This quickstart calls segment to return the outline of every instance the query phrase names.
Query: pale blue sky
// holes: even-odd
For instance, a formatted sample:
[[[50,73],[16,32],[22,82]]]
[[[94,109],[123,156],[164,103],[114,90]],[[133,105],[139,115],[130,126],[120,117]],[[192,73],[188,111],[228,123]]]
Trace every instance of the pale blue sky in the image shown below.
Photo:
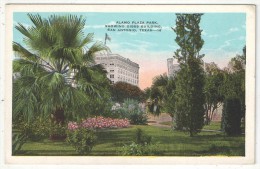
[[[76,15],[83,15],[86,19],[86,26],[84,30],[86,34],[94,32],[95,36],[95,39],[99,41],[104,41],[105,33],[109,34],[111,41],[106,43],[113,53],[116,53],[128,58],[140,64],[140,77],[150,71],[153,77],[155,69],[158,75],[167,71],[166,62],[167,58],[172,57],[175,51],[178,47],[175,41],[176,34],[170,27],[174,27],[176,18],[175,13],[102,13],[91,13],[72,13]],[[226,66],[229,60],[237,54],[241,54],[243,46],[246,45],[246,13],[204,13],[201,19],[200,27],[203,31],[202,36],[205,42],[203,47],[200,53],[205,53],[204,61],[208,62],[215,62],[222,68]],[[139,32],[135,33],[129,32],[110,32],[105,28],[104,24],[114,23],[117,21],[157,21],[162,27],[162,32],[145,32],[143,33]],[[14,13],[14,24],[21,23],[28,26],[32,24],[29,20],[26,13]],[[22,35],[14,29],[14,41],[22,43]],[[53,13],[38,13],[43,17],[47,17]],[[69,13],[54,13],[63,15]]]

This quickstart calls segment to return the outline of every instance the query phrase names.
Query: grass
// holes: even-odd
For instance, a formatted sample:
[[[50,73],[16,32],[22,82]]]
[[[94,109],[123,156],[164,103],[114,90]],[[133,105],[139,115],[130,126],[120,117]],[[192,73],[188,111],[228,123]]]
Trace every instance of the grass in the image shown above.
[[[173,122],[172,124],[172,121],[168,121],[164,122],[158,123],[164,125],[172,126]]]
[[[245,136],[229,137],[225,136],[223,133],[215,132],[207,132],[203,131],[196,136],[192,137],[189,137],[188,133],[174,131],[169,128],[162,128],[151,126],[144,125],[146,126],[131,126],[130,128],[107,130],[101,130],[97,132],[98,141],[96,145],[93,149],[90,155],[93,156],[116,156],[120,155],[119,150],[125,145],[131,144],[132,142],[137,128],[141,128],[144,132],[152,137],[152,142],[157,144],[158,150],[162,156],[245,156]],[[70,155],[72,156],[77,155],[73,148],[65,142],[53,142],[45,138],[44,140],[36,142],[28,142],[24,144],[21,150],[18,155],[32,155],[36,156],[43,155],[50,156],[48,155],[63,156]]]
[[[215,130],[219,131],[221,128],[221,122],[213,121],[208,125],[204,125],[203,129],[206,130]],[[158,123],[164,125],[172,126],[172,121],[168,121],[164,122]]]
[[[213,121],[212,122],[211,121],[209,125],[206,125],[202,128],[205,130],[221,130],[221,122],[217,122]]]

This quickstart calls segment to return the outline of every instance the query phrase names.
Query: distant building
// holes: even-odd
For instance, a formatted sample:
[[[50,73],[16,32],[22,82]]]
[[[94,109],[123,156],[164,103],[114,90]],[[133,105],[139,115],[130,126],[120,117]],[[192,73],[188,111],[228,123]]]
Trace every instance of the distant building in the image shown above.
[[[138,86],[139,82],[139,65],[136,63],[132,61],[117,54],[113,54],[105,53],[103,54],[101,53],[97,55],[96,54],[95,61],[98,64],[102,64],[107,71],[108,72],[107,76],[111,81],[112,83],[121,82],[125,82],[133,85]]]
[[[178,64],[173,64],[173,58],[168,58],[167,61],[168,75],[168,77],[174,77],[176,74],[180,69],[180,65]]]

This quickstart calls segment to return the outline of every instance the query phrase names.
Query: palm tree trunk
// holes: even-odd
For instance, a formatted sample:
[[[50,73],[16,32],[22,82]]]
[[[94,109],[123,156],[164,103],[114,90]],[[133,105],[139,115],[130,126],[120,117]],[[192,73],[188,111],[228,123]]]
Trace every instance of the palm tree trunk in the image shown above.
[[[53,114],[53,121],[54,123],[64,125],[65,121],[64,109],[62,108],[56,108],[56,109]]]
[[[64,109],[62,108],[56,108],[56,109],[53,113],[52,123],[53,127],[49,137],[51,141],[52,140],[54,141],[65,140],[66,138],[66,134],[62,129],[62,128],[65,124],[65,120]]]

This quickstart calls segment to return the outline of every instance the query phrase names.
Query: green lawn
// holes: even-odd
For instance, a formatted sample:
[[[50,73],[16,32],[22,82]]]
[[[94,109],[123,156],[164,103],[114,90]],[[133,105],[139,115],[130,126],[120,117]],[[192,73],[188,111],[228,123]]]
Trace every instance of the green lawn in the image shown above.
[[[230,156],[245,156],[245,136],[231,137],[226,137],[223,133],[215,132],[206,132],[204,131],[193,137],[189,137],[188,133],[181,132],[177,131],[173,131],[169,128],[162,128],[150,126],[131,126],[130,128],[107,130],[102,130],[97,133],[98,139],[97,145],[92,150],[91,156],[115,156],[120,155],[119,151],[122,146],[126,144],[130,144],[133,140],[136,128],[140,128],[144,130],[148,135],[152,136],[152,142],[157,144],[159,146],[157,148],[162,156],[223,156],[221,155]],[[23,145],[22,149],[18,155],[54,155],[58,156],[69,155],[77,155],[73,148],[65,142],[54,142],[46,139],[41,141],[35,142],[28,142]]]
[[[206,130],[220,130],[221,128],[221,122],[216,122],[214,121],[212,122],[208,125],[204,125],[203,129]],[[159,124],[171,126],[172,125],[172,121],[165,121],[167,122],[162,122]]]
[[[216,122],[212,121],[212,123],[211,121],[209,125],[205,125],[203,128],[203,129],[208,130],[221,130],[221,122]]]

